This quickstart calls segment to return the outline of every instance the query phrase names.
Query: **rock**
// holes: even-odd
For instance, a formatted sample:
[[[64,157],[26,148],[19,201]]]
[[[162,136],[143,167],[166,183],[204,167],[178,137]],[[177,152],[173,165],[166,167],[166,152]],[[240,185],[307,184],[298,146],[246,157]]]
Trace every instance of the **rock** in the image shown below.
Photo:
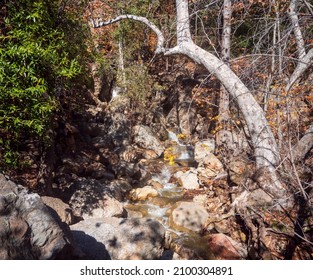
[[[203,166],[207,169],[209,169],[217,174],[223,170],[223,165],[219,159],[213,154],[209,154],[203,159],[202,163],[202,167]]]
[[[204,194],[201,194],[194,196],[193,201],[194,202],[204,207],[206,206],[208,201],[207,197],[208,196]]]
[[[62,230],[61,226],[66,226],[59,224],[50,213],[48,209],[44,204],[38,194],[30,193],[23,186],[18,186],[1,174],[0,175],[0,259],[63,259],[67,258],[70,259],[83,257],[71,242],[71,237]]]
[[[115,173],[118,178],[126,178],[130,180],[134,180],[143,181],[150,179],[151,176],[152,175],[148,172],[143,168],[141,168],[140,164],[130,163],[129,163],[121,161],[117,165],[112,167]]]
[[[228,167],[229,177],[231,181],[237,185],[241,185],[245,181],[246,177],[245,175],[246,171],[246,167],[247,167],[246,163],[242,161],[237,160],[229,163]]]
[[[273,199],[272,197],[263,190],[261,189],[256,189],[250,193],[248,197],[247,204],[249,206],[267,206],[272,205]]]
[[[177,238],[173,240],[170,247],[172,251],[176,253],[177,254],[176,258],[178,259],[185,260],[214,260],[215,258],[214,254],[211,251],[205,239],[204,239],[199,236],[194,236],[190,237],[186,236],[185,237]]]
[[[111,123],[106,133],[111,139],[111,140],[116,147],[125,147],[129,145],[130,144],[131,136],[131,125],[130,121],[123,112],[114,112],[114,114],[110,114],[111,119]]]
[[[214,139],[206,139],[200,141],[195,144],[194,153],[194,157],[197,162],[200,163],[202,162],[204,158],[213,153],[214,153],[215,147],[215,143]]]
[[[151,150],[155,152],[155,158],[160,157],[164,151],[164,147],[163,146],[159,140],[151,130],[148,126],[138,125],[133,128],[134,138],[134,142],[140,147],[146,149]]]
[[[194,170],[190,170],[182,174],[181,175],[178,179],[178,183],[185,189],[199,189],[200,187],[198,180],[197,174],[196,174]]]
[[[197,204],[193,202],[178,202],[174,207],[171,212],[169,218],[169,225],[170,227],[178,230],[200,232],[203,228],[203,227],[209,216],[209,215],[204,207]]]
[[[163,184],[157,181],[153,180],[149,180],[148,184],[152,186],[154,189],[159,190],[163,189],[164,188]]]
[[[218,259],[227,260],[235,260],[246,259],[247,257],[247,250],[242,244],[237,242],[228,236],[222,233],[217,233],[219,234],[212,234],[207,237],[206,237],[210,248],[212,252],[213,252]]]
[[[74,182],[71,186],[75,191],[71,197],[69,203],[72,209],[75,216],[82,217],[85,219],[91,218],[114,217],[123,217],[126,213],[124,209],[123,204],[114,198],[112,190],[108,187],[95,180],[84,179]]]
[[[151,219],[138,219],[134,218],[130,219],[106,218],[101,219],[90,219],[83,221],[71,226],[71,229],[76,242],[80,245],[82,250],[88,257],[88,259],[103,259],[126,260],[134,259],[145,260],[159,259],[162,255],[165,235],[165,231],[162,225],[158,222]]]
[[[61,199],[52,197],[44,196],[41,197],[41,198],[46,206],[49,208],[50,208],[57,213],[58,217],[62,220],[61,221],[69,225],[72,224],[73,220],[73,214],[71,209],[69,205],[63,202]]]
[[[112,181],[107,185],[106,186],[110,191],[110,192],[114,198],[115,198],[119,201],[124,201],[128,195],[130,191],[133,187],[125,180],[121,179],[117,179],[117,180]]]
[[[158,194],[157,190],[156,190],[150,186],[146,186],[142,188],[137,188],[132,190],[130,193],[130,199],[134,201],[141,201],[146,200],[151,197],[155,197],[159,195]]]
[[[219,159],[214,155],[213,154],[209,154],[204,158],[203,158],[197,169],[197,171],[199,178],[203,177],[206,178],[210,178],[215,177],[220,173],[223,171],[223,166]]]

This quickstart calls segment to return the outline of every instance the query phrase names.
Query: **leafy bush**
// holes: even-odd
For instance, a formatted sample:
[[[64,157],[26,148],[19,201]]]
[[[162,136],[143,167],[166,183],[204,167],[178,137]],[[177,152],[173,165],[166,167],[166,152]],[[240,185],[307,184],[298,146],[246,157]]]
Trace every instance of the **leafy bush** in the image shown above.
[[[65,32],[59,22],[58,1],[44,1],[16,0],[14,1],[6,1],[1,10],[4,11],[4,17],[0,31],[0,165],[16,165],[16,152],[21,140],[31,136],[41,137],[47,129],[53,112],[57,109],[59,90],[67,87],[72,79],[80,73],[81,67],[71,51],[71,46],[66,37]]]

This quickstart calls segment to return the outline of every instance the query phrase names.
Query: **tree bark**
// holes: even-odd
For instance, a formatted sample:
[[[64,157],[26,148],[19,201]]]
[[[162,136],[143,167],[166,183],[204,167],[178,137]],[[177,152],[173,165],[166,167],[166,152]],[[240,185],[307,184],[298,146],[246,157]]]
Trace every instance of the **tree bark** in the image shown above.
[[[218,145],[224,144],[228,146],[227,144],[231,141],[230,137],[224,137],[224,135],[230,135],[225,131],[228,131],[228,126],[227,124],[230,118],[229,107],[229,94],[223,85],[222,85],[220,89],[219,104],[219,122],[221,126],[221,130],[217,132],[216,139]],[[221,59],[229,66],[230,53],[231,43],[231,25],[232,7],[231,0],[224,0],[223,5],[223,29],[222,33],[221,52]]]
[[[292,24],[293,32],[295,36],[297,47],[298,57],[299,61],[293,73],[292,74],[286,87],[287,92],[291,89],[294,84],[301,76],[311,65],[313,61],[313,49],[312,49],[307,53],[306,54],[305,44],[302,33],[299,23],[299,19],[297,14],[296,11],[296,7],[297,1],[295,0],[291,0],[290,3],[289,7],[288,12],[289,17]]]

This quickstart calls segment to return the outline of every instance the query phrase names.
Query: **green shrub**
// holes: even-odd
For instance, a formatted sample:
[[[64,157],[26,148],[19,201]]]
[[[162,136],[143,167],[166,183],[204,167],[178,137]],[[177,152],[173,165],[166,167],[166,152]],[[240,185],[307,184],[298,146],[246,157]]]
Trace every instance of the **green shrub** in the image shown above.
[[[81,67],[71,51],[71,46],[67,40],[65,33],[58,21],[58,1],[45,1],[17,0],[13,1],[6,1],[2,10],[5,10],[3,25],[0,32],[0,151],[0,165],[17,165],[16,154],[20,141],[31,136],[42,137],[50,122],[52,114],[57,108],[60,89],[66,88],[72,79],[80,73]]]

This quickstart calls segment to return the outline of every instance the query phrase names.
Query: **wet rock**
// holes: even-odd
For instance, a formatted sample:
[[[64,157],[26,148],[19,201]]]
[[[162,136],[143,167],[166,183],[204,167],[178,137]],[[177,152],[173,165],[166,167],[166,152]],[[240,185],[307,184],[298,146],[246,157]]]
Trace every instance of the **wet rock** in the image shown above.
[[[205,223],[208,219],[209,215],[204,207],[197,204],[193,202],[178,202],[173,208],[170,214],[169,219],[169,226],[172,228],[183,231],[188,232],[190,231],[199,232],[203,229]]]
[[[156,158],[161,156],[164,150],[163,146],[159,140],[149,127],[141,125],[138,125],[133,128],[134,138],[134,142],[140,147],[148,150],[152,150],[155,154],[156,155],[149,158]]]
[[[194,157],[197,162],[200,163],[209,155],[213,153],[214,153],[215,147],[215,143],[214,139],[207,139],[199,141],[195,144],[194,153]]]
[[[150,185],[155,189],[158,190],[162,189],[165,187],[162,185],[163,184],[159,182],[154,180],[151,180],[147,183]]]
[[[165,231],[162,225],[158,222],[151,219],[137,219],[133,218],[129,219],[107,218],[101,219],[90,219],[83,221],[71,226],[71,229],[76,242],[80,245],[82,250],[87,255],[89,259],[103,259],[126,260],[135,259],[140,260],[155,259],[159,259],[163,252]]]
[[[85,219],[91,218],[112,217],[123,217],[126,213],[123,207],[123,204],[113,197],[114,192],[107,186],[102,184],[95,180],[91,180],[85,179],[83,180],[79,180],[75,182],[71,186],[75,191],[71,197],[69,203],[72,209],[75,216],[82,217]]]
[[[132,190],[130,193],[130,199],[134,201],[141,201],[146,200],[149,198],[158,196],[158,194],[157,190],[156,190],[150,186],[146,186],[142,188],[137,188]]]
[[[56,212],[58,216],[61,220],[63,222],[70,225],[73,221],[73,215],[72,210],[68,204],[64,203],[61,199],[53,197],[46,196],[42,196],[41,198],[46,206]]]
[[[178,178],[178,183],[185,189],[199,189],[200,187],[198,180],[197,174],[196,174],[195,170],[190,170],[184,173],[180,173],[180,175]]]
[[[73,258],[79,258],[79,252],[70,241],[70,236],[65,233],[44,204],[38,194],[30,193],[24,188],[13,183],[0,173],[0,259],[40,259]]]
[[[210,248],[215,255],[218,259],[231,260],[235,260],[246,259],[247,257],[247,251],[242,244],[237,242],[228,236],[222,233],[217,233],[219,234],[212,234],[207,237],[206,237]]]

